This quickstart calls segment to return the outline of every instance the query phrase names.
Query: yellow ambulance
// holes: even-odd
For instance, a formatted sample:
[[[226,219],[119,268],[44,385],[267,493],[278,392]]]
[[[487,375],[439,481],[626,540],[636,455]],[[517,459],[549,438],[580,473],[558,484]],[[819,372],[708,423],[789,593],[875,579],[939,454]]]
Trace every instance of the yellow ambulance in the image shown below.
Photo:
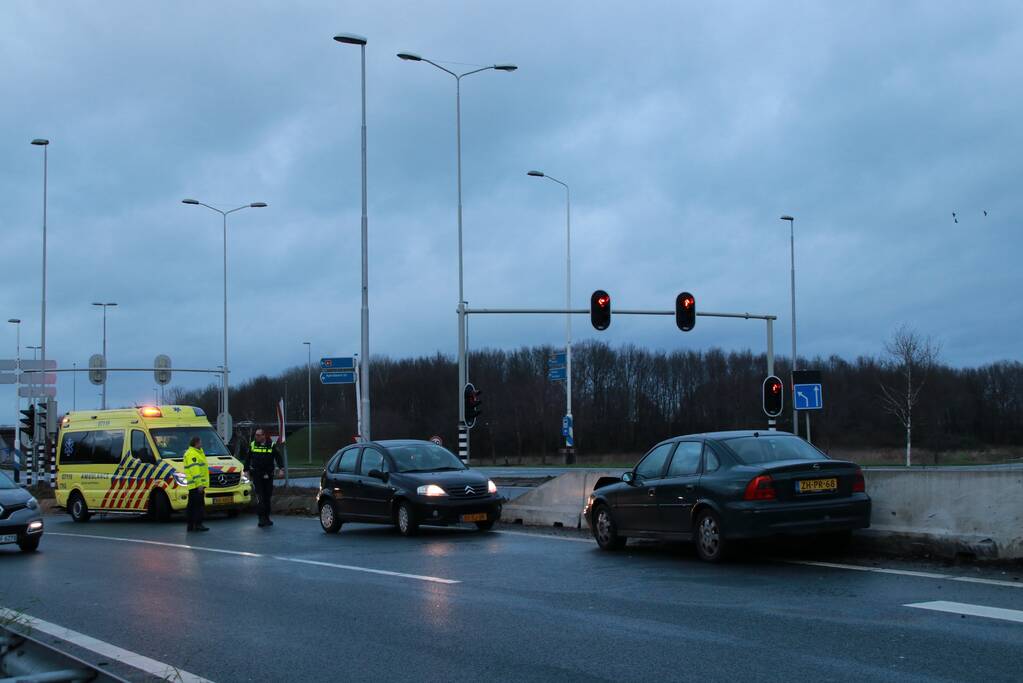
[[[188,491],[182,457],[192,437],[200,436],[210,471],[210,484],[204,493],[207,509],[221,509],[233,514],[251,503],[251,486],[239,462],[229,451],[211,426],[202,408],[173,405],[111,410],[69,412],[61,421],[57,447],[56,500],[76,522],[86,522],[93,513],[147,512],[154,520],[166,521],[173,511],[185,510]]]

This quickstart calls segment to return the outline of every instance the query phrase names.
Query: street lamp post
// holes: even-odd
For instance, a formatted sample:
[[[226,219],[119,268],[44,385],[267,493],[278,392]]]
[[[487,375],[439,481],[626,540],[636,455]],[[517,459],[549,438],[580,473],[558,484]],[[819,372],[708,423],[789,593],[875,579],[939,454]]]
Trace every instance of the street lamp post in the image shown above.
[[[227,321],[227,215],[248,208],[264,208],[268,205],[263,202],[255,202],[225,211],[194,199],[183,199],[182,203],[190,205],[199,205],[207,208],[222,215],[223,221],[223,289],[224,293],[223,314],[224,320],[223,343],[224,361],[223,365],[222,382],[223,405],[222,410],[223,418],[218,417],[218,424],[221,428],[221,437],[225,443],[229,443],[232,429],[230,422],[228,397],[229,383],[229,369],[227,351],[228,346]]]
[[[362,408],[363,421],[361,438],[365,441],[371,440],[369,368],[370,364],[369,343],[368,268],[367,146],[366,103],[366,38],[355,34],[336,34],[333,39],[339,43],[359,46],[361,53],[361,96],[362,114],[361,137],[361,166],[362,194],[361,239],[362,276],[361,291],[362,298],[361,315],[361,352],[362,362],[360,369],[361,394],[359,398]]]
[[[574,428],[572,416],[572,349],[571,314],[566,314],[566,404],[567,432],[565,436],[565,443],[567,448],[572,448],[574,444]],[[571,310],[571,227],[570,188],[566,183],[541,171],[531,170],[526,174],[533,177],[546,178],[564,187],[566,194],[566,310]]]
[[[468,427],[466,424],[463,392],[468,380],[465,354],[466,342],[465,302],[464,291],[462,201],[462,173],[460,107],[460,82],[463,77],[489,70],[511,72],[516,70],[517,66],[510,64],[496,64],[479,68],[459,74],[448,69],[435,62],[413,53],[403,52],[396,55],[404,61],[425,62],[454,77],[456,82],[456,135],[457,181],[458,275],[458,302],[457,306],[458,322],[458,391],[457,396],[459,415],[458,429],[459,433],[459,456],[468,462],[469,457]]]
[[[308,442],[308,462],[312,463],[312,449],[313,431],[311,415],[312,407],[311,380],[311,342],[306,341],[302,343],[307,346],[307,418],[308,434],[307,438]]]
[[[20,328],[21,320],[16,318],[12,318],[7,321],[15,326],[16,330],[15,380],[15,410],[13,446],[15,456],[18,460],[14,470],[15,478],[15,482],[20,482],[21,456],[19,428],[20,414],[20,374],[21,370],[20,361]]]
[[[110,367],[107,358],[107,335],[106,330],[107,308],[119,305],[113,302],[109,303],[92,302],[92,306],[101,307],[103,311],[103,319],[102,354],[104,367]],[[106,401],[107,385],[107,380],[105,377],[102,388],[102,396],[101,409],[106,411],[107,405]]]
[[[795,288],[794,245],[794,217],[787,215],[783,215],[779,219],[790,223],[790,246],[791,268],[790,274],[791,314],[791,321],[792,329],[791,333],[792,343],[792,365],[791,367],[793,374],[797,367],[796,319]],[[794,375],[790,375],[790,391],[792,399],[792,433],[798,435],[799,430],[794,395],[791,388],[794,386]]]
[[[44,373],[46,362],[46,301],[47,279],[47,213],[48,173],[48,139],[37,138],[32,140],[30,144],[43,147],[44,164],[43,173],[43,185],[42,256],[42,279],[41,312],[41,339],[40,343],[41,357]]]

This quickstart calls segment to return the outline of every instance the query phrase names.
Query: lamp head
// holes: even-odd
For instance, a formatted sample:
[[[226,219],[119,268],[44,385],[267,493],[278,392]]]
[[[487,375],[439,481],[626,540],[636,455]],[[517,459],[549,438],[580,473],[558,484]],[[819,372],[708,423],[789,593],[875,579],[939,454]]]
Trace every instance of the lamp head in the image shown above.
[[[418,54],[406,52],[396,54],[401,59],[407,61],[422,61],[422,57]]]
[[[365,37],[354,34],[338,34],[334,36],[334,40],[340,43],[364,46],[368,43]]]
[[[531,170],[527,172],[528,177],[529,176],[538,177],[545,177],[545,174],[543,172],[535,170]]]
[[[252,208],[264,208],[268,206],[265,202],[255,202],[248,205]]]
[[[43,146],[45,146],[49,144],[49,140],[47,139],[33,139],[31,142],[32,145]]]
[[[194,199],[187,198],[182,200],[182,203],[192,205],[198,205],[199,203],[198,201]]]
[[[492,67],[496,70],[500,71],[511,72],[517,70],[518,66],[511,64],[496,64]]]
[[[21,322],[21,320],[20,319],[12,318],[7,320],[10,323],[16,324],[20,324]]]
[[[794,221],[794,217],[788,215],[784,215],[780,217],[780,220],[793,221]]]

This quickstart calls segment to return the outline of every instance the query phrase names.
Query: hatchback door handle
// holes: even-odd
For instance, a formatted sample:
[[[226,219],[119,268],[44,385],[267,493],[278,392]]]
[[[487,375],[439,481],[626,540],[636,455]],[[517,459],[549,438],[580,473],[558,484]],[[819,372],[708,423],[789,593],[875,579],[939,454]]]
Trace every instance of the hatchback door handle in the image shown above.
[[[649,489],[648,490],[648,496],[652,497],[656,495],[656,490],[655,488],[651,488]]]

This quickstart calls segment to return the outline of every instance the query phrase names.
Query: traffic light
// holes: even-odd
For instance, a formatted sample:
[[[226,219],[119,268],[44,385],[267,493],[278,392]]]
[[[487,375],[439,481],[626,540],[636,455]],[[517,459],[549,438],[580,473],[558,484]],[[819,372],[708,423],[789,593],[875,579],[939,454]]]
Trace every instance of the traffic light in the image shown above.
[[[766,415],[771,418],[776,418],[782,413],[784,405],[783,381],[776,376],[771,375],[764,380],[762,401],[763,409]]]
[[[675,304],[675,311],[676,323],[680,330],[686,332],[690,331],[695,327],[696,317],[695,299],[691,293],[687,292],[682,292],[677,296]]]
[[[596,330],[601,331],[609,327],[611,320],[611,297],[605,290],[596,290],[591,296],[590,309],[591,323]]]
[[[36,419],[39,429],[40,434],[45,435],[46,431],[48,410],[47,409],[46,404],[41,403],[36,406]]]
[[[465,385],[464,394],[464,404],[465,424],[471,428],[480,414],[481,410],[481,391],[476,388],[471,382]]]
[[[36,421],[36,409],[35,404],[30,404],[27,409],[19,411],[23,417],[20,418],[20,428],[30,439],[34,438],[34,432]]]

